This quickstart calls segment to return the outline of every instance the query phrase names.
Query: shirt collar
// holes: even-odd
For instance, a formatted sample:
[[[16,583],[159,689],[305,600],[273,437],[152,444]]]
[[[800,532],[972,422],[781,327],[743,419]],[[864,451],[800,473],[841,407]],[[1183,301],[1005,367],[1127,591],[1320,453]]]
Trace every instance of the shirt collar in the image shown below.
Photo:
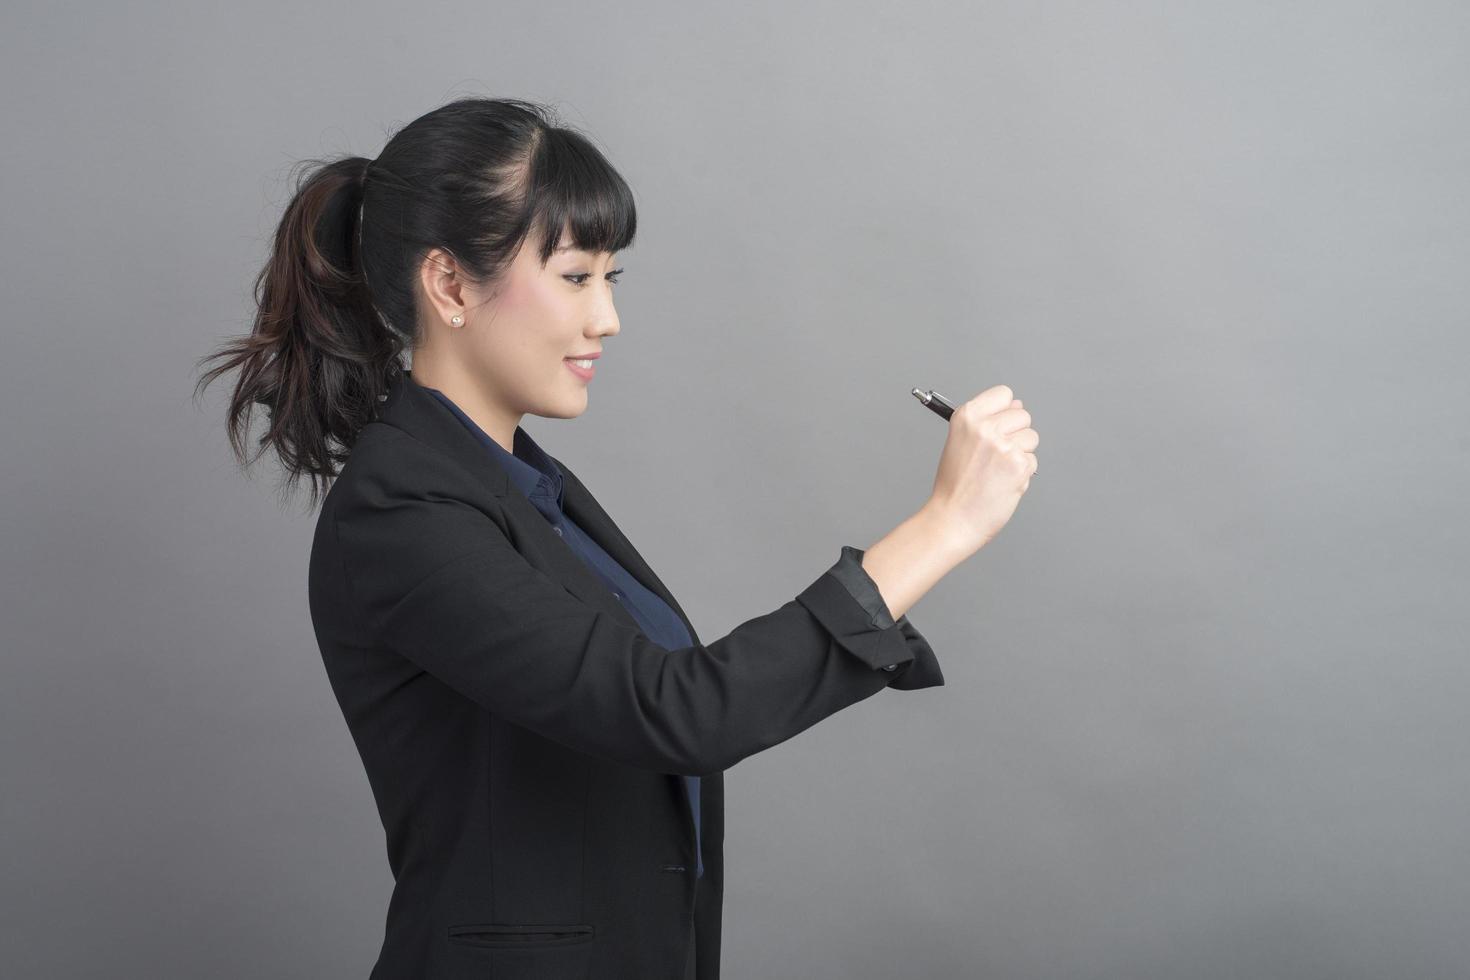
[[[564,498],[564,478],[556,464],[522,427],[517,426],[513,438],[513,453],[509,452],[485,432],[442,392],[432,387],[422,386],[437,398],[475,435],[507,473],[511,483],[528,498],[534,500],[539,497],[548,501],[553,501],[558,509],[562,509]]]

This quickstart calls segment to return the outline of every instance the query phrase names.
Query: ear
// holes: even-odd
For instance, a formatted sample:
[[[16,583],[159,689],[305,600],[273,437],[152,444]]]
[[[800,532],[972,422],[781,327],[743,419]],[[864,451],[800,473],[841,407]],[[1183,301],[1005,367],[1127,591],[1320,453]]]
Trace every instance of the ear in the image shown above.
[[[467,308],[473,300],[469,288],[460,274],[459,264],[451,253],[441,248],[434,248],[429,250],[420,266],[420,282],[423,292],[434,318],[446,324],[455,316],[468,317]]]

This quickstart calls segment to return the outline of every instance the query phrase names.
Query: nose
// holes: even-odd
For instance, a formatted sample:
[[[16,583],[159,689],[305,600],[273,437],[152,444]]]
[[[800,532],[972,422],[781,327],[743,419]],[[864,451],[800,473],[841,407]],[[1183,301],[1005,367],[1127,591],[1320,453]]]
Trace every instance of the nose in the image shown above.
[[[606,311],[597,321],[592,336],[616,336],[620,331],[620,322],[616,312],[609,300]]]

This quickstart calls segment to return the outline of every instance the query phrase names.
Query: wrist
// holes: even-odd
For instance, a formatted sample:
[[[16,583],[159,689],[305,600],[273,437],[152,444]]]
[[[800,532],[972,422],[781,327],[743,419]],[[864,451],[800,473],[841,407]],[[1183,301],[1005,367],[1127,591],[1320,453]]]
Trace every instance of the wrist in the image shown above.
[[[972,529],[964,522],[957,519],[951,509],[937,498],[930,497],[911,519],[920,527],[931,551],[950,563],[951,568],[964,562],[983,546],[983,541],[977,543]]]
[[[876,585],[893,618],[898,620],[941,579],[968,556],[954,530],[941,511],[921,508],[877,542],[866,549],[861,564]]]

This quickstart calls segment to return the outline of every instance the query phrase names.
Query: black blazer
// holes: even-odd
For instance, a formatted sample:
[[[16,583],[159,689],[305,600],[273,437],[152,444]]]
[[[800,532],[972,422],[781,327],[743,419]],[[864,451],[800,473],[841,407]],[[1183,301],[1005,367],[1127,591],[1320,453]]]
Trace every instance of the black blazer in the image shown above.
[[[896,622],[854,598],[852,549],[789,602],[703,644],[676,601],[580,480],[562,462],[567,516],[681,617],[696,645],[669,652],[651,643],[591,568],[583,563],[453,414],[405,372],[397,374],[322,503],[309,561],[309,610],[329,679],[366,769],[385,832],[394,885],[374,978],[628,978],[632,980],[718,980],[723,882],[723,770],[888,687],[914,689],[944,684],[934,651],[905,616]],[[681,775],[700,775],[704,874],[696,881],[695,832]]]

